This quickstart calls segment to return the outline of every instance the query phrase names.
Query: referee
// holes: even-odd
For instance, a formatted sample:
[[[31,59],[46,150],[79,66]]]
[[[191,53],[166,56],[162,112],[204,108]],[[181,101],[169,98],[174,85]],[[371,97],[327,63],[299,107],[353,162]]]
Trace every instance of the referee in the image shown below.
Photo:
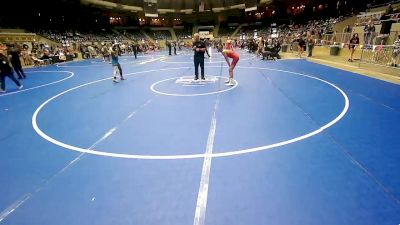
[[[204,71],[204,55],[206,51],[206,47],[204,42],[200,40],[200,37],[198,33],[195,33],[194,36],[193,48],[194,54],[194,60],[195,72],[195,76],[194,80],[198,80],[199,76],[198,75],[198,67],[200,64],[201,72],[201,79],[204,80],[205,80]]]
[[[21,53],[19,49],[19,46],[13,45],[9,53],[11,60],[10,59],[12,66],[17,74],[18,75],[18,79],[22,79],[26,78],[26,76],[22,68],[21,61],[20,62],[20,57]]]

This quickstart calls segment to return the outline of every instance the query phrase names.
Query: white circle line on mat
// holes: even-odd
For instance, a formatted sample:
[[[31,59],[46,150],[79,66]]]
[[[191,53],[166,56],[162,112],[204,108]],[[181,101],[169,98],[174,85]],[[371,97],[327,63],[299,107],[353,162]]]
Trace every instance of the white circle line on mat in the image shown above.
[[[167,160],[190,159],[209,157],[225,157],[262,151],[291,144],[309,138],[318,134],[331,127],[342,119],[348,111],[350,104],[348,97],[345,92],[334,84],[322,79],[310,75],[289,71],[258,67],[236,67],[243,69],[255,69],[275,71],[297,75],[320,81],[332,87],[340,93],[344,100],[344,106],[340,114],[331,121],[315,130],[300,136],[283,141],[267,145],[244,149],[208,154],[191,154],[169,155],[145,155],[127,154],[107,152],[88,149],[83,148],[64,143],[49,136],[40,129],[37,122],[37,118],[40,112],[48,103],[61,96],[69,92],[77,89],[86,86],[99,82],[111,79],[112,78],[107,78],[90,82],[85,84],[80,85],[62,92],[50,98],[41,104],[35,111],[32,117],[32,125],[34,129],[41,137],[50,142],[61,147],[78,152],[103,156],[120,158],[135,159],[160,160]],[[163,70],[170,70],[186,68],[192,68],[190,67],[180,67],[178,68],[172,68],[137,72],[126,75],[131,75],[151,72]],[[219,66],[210,66],[213,67],[221,67]]]
[[[216,94],[226,92],[231,90],[237,87],[238,86],[238,82],[236,80],[234,86],[229,87],[229,88],[217,91],[204,93],[192,94],[184,94],[168,93],[156,90],[156,88],[154,87],[163,82],[170,80],[181,78],[182,77],[172,77],[174,78],[170,78],[159,81],[152,84],[150,88],[151,90],[152,91],[158,94],[162,95],[178,97],[189,97],[202,96]],[[213,76],[215,77],[224,78],[221,76]]]
[[[1,94],[0,93],[0,97],[11,95],[23,92],[25,92],[48,86],[56,84],[71,78],[74,76],[74,73],[70,71],[25,71],[24,73],[61,73],[68,73],[71,75],[67,77],[56,81],[41,85],[35,86],[30,88],[22,89],[17,91]]]

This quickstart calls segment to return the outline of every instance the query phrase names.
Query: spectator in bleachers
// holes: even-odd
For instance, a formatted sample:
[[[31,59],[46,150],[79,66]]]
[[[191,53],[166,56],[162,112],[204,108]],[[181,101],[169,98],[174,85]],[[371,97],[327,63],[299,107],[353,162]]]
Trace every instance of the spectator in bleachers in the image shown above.
[[[108,48],[106,44],[103,44],[102,48],[101,49],[101,53],[103,57],[103,61],[105,62],[109,62],[110,60],[110,53]]]
[[[266,43],[265,42],[265,47],[263,47],[261,54],[262,52],[262,59],[263,61],[266,57],[267,60],[273,57],[271,57],[271,56],[274,49],[273,43],[271,39],[268,39]]]
[[[26,45],[24,45],[21,52],[24,62],[24,64],[25,66],[30,65],[32,64],[29,54],[29,47]]]
[[[93,46],[91,45],[89,45],[87,49],[89,53],[89,57],[92,58],[94,58],[96,56],[96,52]]]
[[[350,25],[347,25],[345,29],[344,28],[344,33],[351,33],[352,31],[352,27],[351,29]]]
[[[369,20],[368,24],[364,27],[364,44],[368,46],[373,44],[373,41],[375,33],[375,26],[372,20]]]
[[[39,59],[43,61],[35,61],[40,64],[43,62],[43,64],[50,64],[52,59],[51,58],[51,53],[49,49],[44,49],[43,54]]]
[[[44,60],[39,59],[36,54],[32,53],[30,56],[32,61],[33,61],[34,66],[40,66],[44,65]]]
[[[59,60],[59,61],[64,62],[66,61],[66,55],[63,50],[61,50],[56,54],[58,54]]]
[[[274,41],[270,39],[267,42],[263,52],[262,53],[262,57],[263,61],[266,57],[267,61],[268,59],[272,59],[275,60],[275,58],[280,59],[281,57],[279,54],[280,49],[281,51],[281,47],[279,42],[276,38]]]
[[[177,29],[176,28],[175,33],[178,39],[190,39],[192,38],[191,33],[191,29]]]

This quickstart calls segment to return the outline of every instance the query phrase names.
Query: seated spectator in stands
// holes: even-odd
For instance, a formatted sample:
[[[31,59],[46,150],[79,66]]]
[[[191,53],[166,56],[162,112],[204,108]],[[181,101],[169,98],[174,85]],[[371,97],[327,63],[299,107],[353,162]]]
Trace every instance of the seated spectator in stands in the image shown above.
[[[103,57],[103,61],[105,62],[109,62],[110,60],[110,53],[107,46],[105,46],[107,45],[103,43],[103,45],[101,49],[101,53]],[[136,59],[136,55],[135,53],[135,57]]]
[[[273,42],[271,39],[269,39],[265,47],[263,52],[262,53],[262,57],[263,61],[266,57],[267,61],[268,59],[272,59],[275,60],[275,58],[280,59],[281,57],[279,54],[281,48],[280,44],[276,39],[274,43]]]
[[[59,61],[64,62],[66,61],[66,56],[63,50],[60,50],[58,54],[59,57]]]
[[[391,62],[391,66],[396,67],[398,66],[398,62],[400,54],[400,35],[398,35],[398,37],[396,41],[394,42],[393,46],[393,50]]]
[[[252,53],[256,53],[258,46],[255,39],[250,39],[248,44],[249,52]]]
[[[46,50],[43,51],[43,53],[42,57],[39,58],[42,60],[49,60],[51,58],[50,55],[50,51],[46,49]]]
[[[37,58],[36,54],[32,54],[30,55],[31,57],[32,62],[33,60],[34,66],[40,66],[44,65],[44,61],[38,58]]]
[[[354,36],[350,39],[349,45],[349,49],[351,53],[350,58],[348,60],[349,62],[353,62],[353,55],[357,46],[359,43],[359,38],[357,33],[356,33],[352,35]]]
[[[52,59],[51,57],[50,50],[46,49],[45,49],[43,53],[42,57],[40,57],[40,60],[42,60],[44,64],[48,64],[52,63]]]
[[[273,49],[274,47],[271,39],[268,39],[266,44],[265,45],[265,46],[262,51],[262,59],[263,61],[266,57],[267,61],[268,59],[273,58],[271,56],[274,49]]]
[[[90,45],[88,47],[89,57],[91,58],[95,58],[96,54],[96,51],[94,47]]]
[[[277,59],[281,59],[281,55],[280,57],[279,53],[281,50],[281,46],[280,42],[276,39],[275,38],[274,44],[274,48],[271,55],[274,59],[277,58]]]

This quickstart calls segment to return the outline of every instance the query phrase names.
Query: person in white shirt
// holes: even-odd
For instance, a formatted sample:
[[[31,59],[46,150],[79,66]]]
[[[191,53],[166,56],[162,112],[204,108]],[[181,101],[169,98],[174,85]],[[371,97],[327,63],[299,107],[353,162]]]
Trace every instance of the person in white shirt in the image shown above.
[[[398,63],[397,63],[399,59],[400,51],[400,35],[398,35],[398,37],[396,41],[394,42],[393,47],[393,51],[392,55],[391,66],[396,67],[398,66]]]

